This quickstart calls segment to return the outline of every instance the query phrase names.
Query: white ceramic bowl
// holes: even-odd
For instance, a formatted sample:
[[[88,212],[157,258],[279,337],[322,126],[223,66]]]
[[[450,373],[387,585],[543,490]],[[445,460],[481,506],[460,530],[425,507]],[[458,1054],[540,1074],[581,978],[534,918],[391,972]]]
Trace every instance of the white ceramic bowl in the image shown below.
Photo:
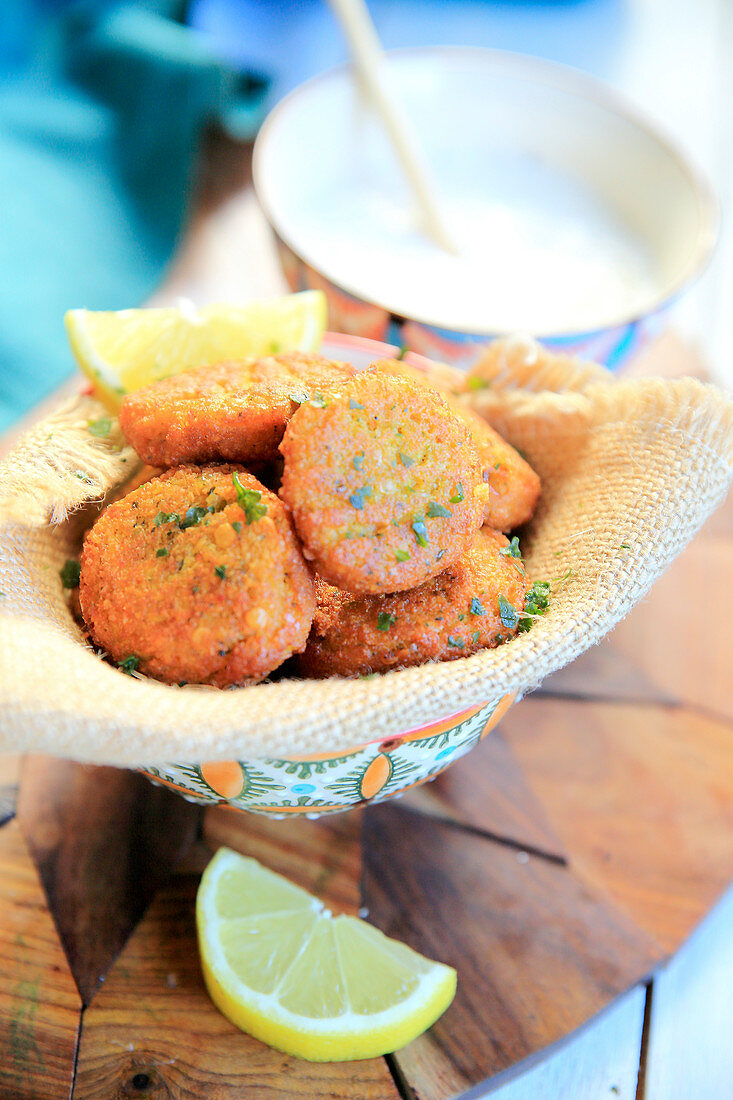
[[[332,70],[301,85],[278,104],[263,125],[255,145],[254,180],[258,197],[277,239],[284,271],[292,288],[321,287],[328,293],[332,329],[407,346],[431,357],[469,366],[479,347],[492,337],[515,331],[529,332],[552,348],[617,366],[656,328],[668,304],[704,268],[717,236],[718,207],[709,187],[681,152],[602,84],[574,70],[532,58],[478,48],[436,47],[389,52],[389,77],[415,125],[457,238],[474,257],[473,269],[420,238],[411,204],[379,124],[361,101],[348,66]],[[479,270],[474,261],[485,255],[487,264]]]

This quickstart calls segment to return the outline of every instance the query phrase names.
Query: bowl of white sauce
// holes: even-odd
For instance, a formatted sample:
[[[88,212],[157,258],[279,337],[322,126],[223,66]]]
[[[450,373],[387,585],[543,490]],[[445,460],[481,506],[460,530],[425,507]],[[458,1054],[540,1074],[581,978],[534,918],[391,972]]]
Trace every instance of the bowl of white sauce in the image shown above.
[[[361,94],[348,65],[319,75],[288,94],[267,117],[255,144],[253,173],[257,195],[276,238],[285,275],[292,289],[321,288],[328,294],[330,329],[402,345],[427,356],[468,367],[489,339],[517,332],[530,334],[551,348],[617,367],[661,326],[667,308],[704,268],[717,237],[718,207],[709,185],[683,154],[604,85],[572,69],[520,55],[469,47],[437,47],[389,51],[385,61],[389,83],[405,108],[421,144],[455,250],[448,253],[421,232],[419,218],[379,119]]]

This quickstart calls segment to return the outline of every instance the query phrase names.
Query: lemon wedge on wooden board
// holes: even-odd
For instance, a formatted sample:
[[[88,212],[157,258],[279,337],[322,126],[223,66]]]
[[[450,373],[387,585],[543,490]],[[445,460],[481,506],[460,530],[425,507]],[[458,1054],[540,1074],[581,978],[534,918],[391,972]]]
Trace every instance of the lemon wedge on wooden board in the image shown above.
[[[376,1057],[403,1047],[432,1025],[450,1005],[456,990],[456,970],[426,958],[356,917],[331,915],[317,898],[255,861],[221,847],[205,871],[197,894],[196,917],[203,976],[212,1001],[234,1024],[278,1050],[313,1061],[338,1061]]]
[[[227,305],[208,305],[198,309],[190,302],[175,307],[121,310],[117,312],[74,309],[65,314],[65,323],[71,348],[80,367],[90,380],[96,393],[116,412],[126,394],[158,380],[191,368],[228,359],[259,357],[295,350],[318,351],[326,325],[326,299],[321,291],[306,291],[277,298],[257,300],[238,307]]]

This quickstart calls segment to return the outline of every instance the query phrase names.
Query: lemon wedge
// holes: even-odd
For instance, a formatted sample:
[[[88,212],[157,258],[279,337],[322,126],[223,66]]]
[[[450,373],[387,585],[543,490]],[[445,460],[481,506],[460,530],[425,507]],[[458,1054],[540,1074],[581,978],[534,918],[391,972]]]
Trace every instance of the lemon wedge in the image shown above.
[[[239,307],[227,305],[209,305],[198,309],[191,303],[182,302],[178,307],[122,310],[117,312],[70,310],[65,314],[65,325],[72,350],[82,371],[87,375],[98,395],[116,412],[124,395],[158,380],[196,366],[228,359],[264,356],[293,350],[316,351],[320,346],[326,324],[326,299],[321,291],[305,291],[297,294],[251,302]]]
[[[255,861],[221,847],[205,871],[198,890],[196,912],[199,946],[205,984],[214,1003],[234,1024],[278,1050],[313,1061],[338,1061],[374,1057],[400,1049],[432,1025],[451,1003],[457,986],[455,969],[427,959],[401,943],[391,939],[364,921],[350,916],[332,916],[315,897]]]

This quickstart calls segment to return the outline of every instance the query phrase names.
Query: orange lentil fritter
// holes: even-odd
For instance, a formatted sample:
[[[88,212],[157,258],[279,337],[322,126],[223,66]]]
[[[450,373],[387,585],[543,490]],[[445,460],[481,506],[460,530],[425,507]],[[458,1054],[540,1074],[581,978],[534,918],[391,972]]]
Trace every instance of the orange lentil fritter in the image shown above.
[[[206,683],[220,687],[255,682],[265,677],[290,656],[304,648],[315,609],[313,585],[282,502],[245,471],[231,466],[180,467],[147,482],[107,508],[87,535],[82,550],[79,592],[83,617],[95,642],[117,663],[166,682]]]
[[[409,589],[440,573],[465,552],[482,522],[488,487],[483,481],[477,450],[466,427],[441,396],[406,379],[387,377],[368,371],[352,379],[328,399],[304,403],[290,421],[280,448],[285,459],[280,495],[290,509],[306,556],[323,579],[353,593],[385,593]]]
[[[456,413],[468,425],[478,450],[482,466],[482,476],[491,491],[485,504],[484,525],[503,531],[510,531],[528,521],[534,512],[541,490],[540,479],[523,457],[476,412],[448,394],[447,399]],[[415,368],[396,360],[380,360],[373,364],[371,369],[397,377],[409,377],[428,389],[433,387],[432,376],[420,372]]]
[[[301,402],[312,396],[327,393],[354,375],[355,369],[351,365],[300,352],[293,352],[258,360],[228,361],[192,369],[151,384],[125,396],[120,412],[120,425],[128,442],[145,462],[165,468],[182,464],[222,461],[253,463],[270,461],[278,457],[278,446],[288,421]]]
[[[478,532],[471,548],[455,565],[411,591],[384,596],[369,595],[357,596],[338,590],[316,578],[317,609],[308,645],[298,660],[299,671],[304,675],[319,678],[335,675],[350,676],[373,673],[435,661],[455,660],[508,641],[517,631],[530,584],[520,557],[514,557],[506,537],[485,527]]]

